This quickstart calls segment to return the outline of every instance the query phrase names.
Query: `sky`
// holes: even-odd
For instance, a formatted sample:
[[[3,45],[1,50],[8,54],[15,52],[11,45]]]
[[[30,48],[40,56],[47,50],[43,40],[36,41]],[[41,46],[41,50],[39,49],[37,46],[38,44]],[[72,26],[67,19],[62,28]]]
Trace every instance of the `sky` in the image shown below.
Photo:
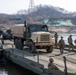
[[[18,10],[28,9],[29,7],[30,0],[0,0],[0,13],[13,14],[17,13]],[[35,5],[40,5],[38,4],[47,5],[57,6],[65,9],[66,10],[70,11],[71,12],[75,12],[76,10],[76,0],[33,0]]]

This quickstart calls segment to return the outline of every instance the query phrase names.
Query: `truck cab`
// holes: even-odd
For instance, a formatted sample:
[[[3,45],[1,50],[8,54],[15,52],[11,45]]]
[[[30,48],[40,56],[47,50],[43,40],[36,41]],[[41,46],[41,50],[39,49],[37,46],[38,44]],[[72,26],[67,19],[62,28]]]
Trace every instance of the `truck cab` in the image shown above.
[[[28,38],[29,37],[30,38],[34,32],[48,32],[48,28],[47,25],[38,24],[40,25],[36,24],[33,24],[26,26],[26,30],[24,35],[26,39],[26,36]]]

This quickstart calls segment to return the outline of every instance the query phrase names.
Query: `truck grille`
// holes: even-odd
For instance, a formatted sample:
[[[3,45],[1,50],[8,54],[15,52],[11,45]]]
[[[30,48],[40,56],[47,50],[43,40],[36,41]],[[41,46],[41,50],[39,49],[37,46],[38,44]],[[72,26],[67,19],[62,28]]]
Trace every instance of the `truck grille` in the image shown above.
[[[50,40],[50,39],[49,35],[41,35],[40,41],[42,41],[49,42]]]

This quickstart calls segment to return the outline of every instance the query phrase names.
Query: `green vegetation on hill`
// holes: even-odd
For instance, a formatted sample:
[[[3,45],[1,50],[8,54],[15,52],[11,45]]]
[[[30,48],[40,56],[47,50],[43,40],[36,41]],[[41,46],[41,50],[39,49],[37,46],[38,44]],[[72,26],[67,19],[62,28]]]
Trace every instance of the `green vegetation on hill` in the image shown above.
[[[73,26],[72,22],[70,21],[72,20],[63,20],[51,21],[47,20],[49,19],[44,19],[43,22],[44,24],[48,24],[56,26]]]

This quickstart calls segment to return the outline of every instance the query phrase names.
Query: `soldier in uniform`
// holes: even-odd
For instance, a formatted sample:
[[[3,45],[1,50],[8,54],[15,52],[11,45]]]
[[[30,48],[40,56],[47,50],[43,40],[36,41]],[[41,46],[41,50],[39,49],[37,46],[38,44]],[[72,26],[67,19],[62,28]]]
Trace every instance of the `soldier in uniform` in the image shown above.
[[[4,41],[3,34],[1,34],[1,39],[3,45],[4,43]]]
[[[60,53],[61,54],[63,54],[64,47],[65,43],[62,36],[61,35],[61,40],[60,38],[58,45],[59,43]]]
[[[55,46],[57,49],[57,47],[58,35],[56,31],[54,36],[55,38]]]
[[[76,47],[76,38],[74,41]]]
[[[53,62],[55,61],[51,58],[49,60],[48,69],[53,70],[58,70],[60,69],[56,66],[55,66]]]
[[[73,51],[74,50],[73,39],[72,41],[72,36],[71,34],[68,38],[69,47],[69,51],[71,47]]]

